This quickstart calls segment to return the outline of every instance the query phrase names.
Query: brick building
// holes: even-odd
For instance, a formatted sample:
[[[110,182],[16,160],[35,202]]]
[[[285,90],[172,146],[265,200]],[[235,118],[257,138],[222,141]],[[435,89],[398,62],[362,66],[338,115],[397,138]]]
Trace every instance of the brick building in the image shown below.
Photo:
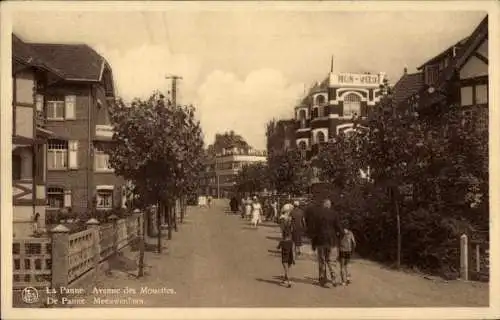
[[[110,143],[113,132],[109,119],[108,108],[115,98],[112,71],[105,59],[87,45],[47,44],[26,44],[47,69],[52,70],[58,76],[40,88],[36,95],[37,109],[44,119],[43,127],[53,133],[47,144],[46,160],[47,166],[46,193],[49,212],[65,207],[77,214],[84,214],[95,204],[98,210],[108,210],[124,203],[124,181],[113,173],[113,169],[109,168],[109,156],[104,153],[106,144]]]

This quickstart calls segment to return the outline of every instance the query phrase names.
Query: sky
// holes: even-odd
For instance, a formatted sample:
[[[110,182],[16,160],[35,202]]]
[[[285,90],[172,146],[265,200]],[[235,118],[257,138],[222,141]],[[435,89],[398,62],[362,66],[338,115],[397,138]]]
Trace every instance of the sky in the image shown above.
[[[328,75],[332,55],[334,59],[334,72],[385,72],[392,84],[401,77],[405,66],[410,73],[427,60],[470,34],[487,13],[479,11],[425,11],[369,12],[276,10],[266,11],[204,10],[202,6],[199,10],[135,11],[19,11],[12,14],[13,32],[26,42],[69,43],[87,43],[107,60],[112,67],[117,95],[127,100],[137,97],[146,98],[155,90],[168,91],[171,83],[165,77],[171,74],[180,75],[178,99],[181,104],[194,104],[203,129],[206,144],[212,143],[216,133],[232,130],[243,136],[250,145],[257,149],[265,149],[265,124],[272,118],[292,118],[294,106],[304,93],[305,89]]]

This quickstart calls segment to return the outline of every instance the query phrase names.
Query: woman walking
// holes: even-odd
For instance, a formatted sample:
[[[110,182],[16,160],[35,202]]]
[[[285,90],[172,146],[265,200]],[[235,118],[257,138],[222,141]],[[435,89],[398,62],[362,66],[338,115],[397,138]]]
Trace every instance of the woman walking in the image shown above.
[[[255,228],[257,228],[258,224],[262,222],[261,218],[263,213],[262,207],[258,200],[259,199],[255,196],[254,195],[252,206],[252,223]]]

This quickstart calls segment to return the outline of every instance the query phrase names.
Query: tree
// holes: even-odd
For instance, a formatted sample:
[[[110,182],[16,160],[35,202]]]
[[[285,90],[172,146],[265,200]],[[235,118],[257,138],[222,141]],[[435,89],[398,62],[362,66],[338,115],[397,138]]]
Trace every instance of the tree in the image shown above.
[[[254,164],[245,165],[238,174],[236,180],[236,188],[239,193],[255,193],[262,192],[266,189],[269,189],[268,169],[267,165],[260,163],[252,163]]]
[[[311,175],[310,168],[307,163],[303,158],[301,152],[297,150],[290,150],[290,151],[268,155],[268,159],[269,175],[272,188],[281,194],[301,195],[307,192]]]
[[[119,100],[110,110],[111,120],[115,130],[113,141],[109,148],[111,166],[115,169],[115,173],[132,182],[135,191],[139,196],[137,200],[144,206],[158,205],[157,212],[158,234],[158,252],[161,252],[160,214],[167,212],[166,208],[178,197],[183,195],[194,183],[195,176],[194,171],[199,169],[202,155],[203,145],[199,123],[194,120],[194,109],[190,107],[174,106],[168,102],[161,93],[156,92],[147,100],[135,99],[130,105],[126,105],[123,101]],[[168,214],[169,226],[169,239],[171,236],[172,222]]]
[[[208,146],[208,153],[213,154],[222,153],[223,149],[229,150],[235,148],[247,151],[251,149],[250,145],[247,143],[241,135],[237,134],[232,130],[231,131],[222,133],[216,133],[215,140],[213,144]]]

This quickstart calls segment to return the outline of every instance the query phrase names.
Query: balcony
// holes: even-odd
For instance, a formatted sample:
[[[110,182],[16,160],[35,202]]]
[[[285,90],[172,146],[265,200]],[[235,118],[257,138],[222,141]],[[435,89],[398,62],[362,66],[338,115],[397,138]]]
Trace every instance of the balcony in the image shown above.
[[[114,131],[112,126],[110,125],[96,125],[95,138],[98,140],[102,140],[109,141],[112,139]]]

